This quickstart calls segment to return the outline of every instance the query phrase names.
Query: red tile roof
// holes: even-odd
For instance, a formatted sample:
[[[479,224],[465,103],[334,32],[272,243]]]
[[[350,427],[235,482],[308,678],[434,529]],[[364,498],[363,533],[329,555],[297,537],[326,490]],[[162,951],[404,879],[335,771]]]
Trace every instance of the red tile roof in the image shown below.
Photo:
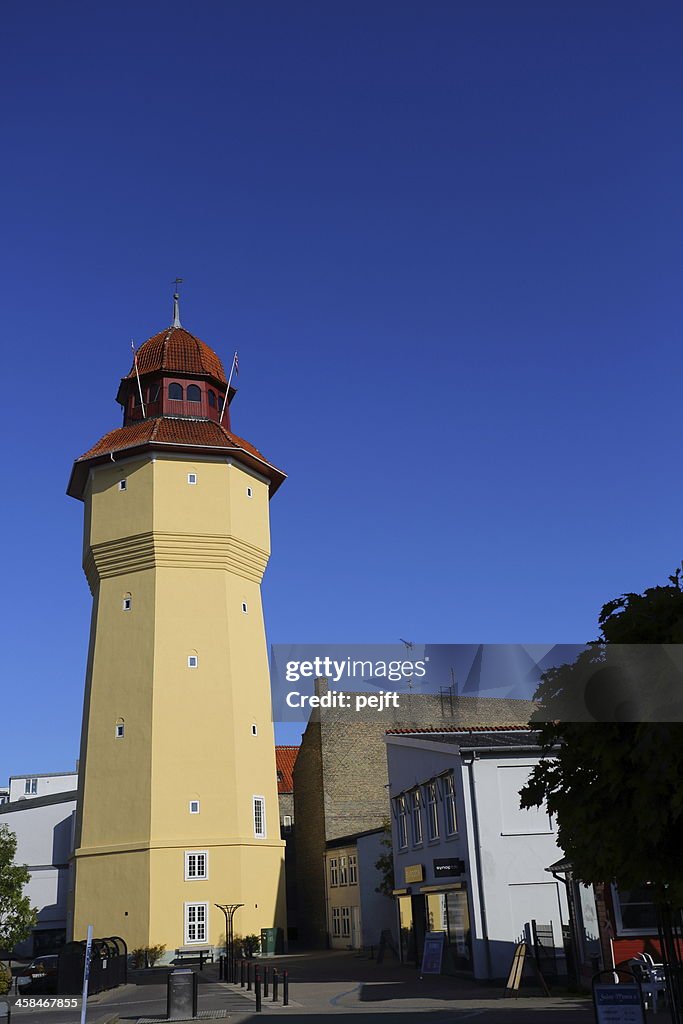
[[[278,774],[278,793],[289,793],[293,792],[293,772],[296,759],[299,750],[299,746],[276,746],[276,766]]]
[[[142,375],[153,372],[164,371],[195,376],[208,375],[223,383],[227,382],[222,362],[216,353],[205,343],[181,327],[170,327],[147,340],[137,351],[138,372]],[[135,377],[135,363],[130,371],[125,379]]]
[[[233,452],[236,459],[244,462],[271,480],[271,495],[285,479],[285,474],[266,460],[259,450],[249,442],[227,430],[223,425],[211,420],[195,420],[166,417],[159,417],[135,423],[113,430],[106,435],[75,462],[68,492],[77,497],[82,497],[82,487],[87,470],[84,464],[93,460],[101,461],[107,456],[122,452],[132,454],[134,449],[161,446],[202,449],[216,449]]]
[[[455,733],[465,734],[487,732],[515,732],[520,731],[527,732],[531,730],[529,724],[504,724],[502,725],[471,725],[428,727],[411,727],[386,730],[386,735],[409,735]]]

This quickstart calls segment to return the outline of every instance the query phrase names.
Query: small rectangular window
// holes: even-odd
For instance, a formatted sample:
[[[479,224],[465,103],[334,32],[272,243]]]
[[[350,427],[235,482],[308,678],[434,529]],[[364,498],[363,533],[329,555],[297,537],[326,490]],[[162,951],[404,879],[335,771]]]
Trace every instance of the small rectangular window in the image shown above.
[[[127,479],[123,479],[118,482],[118,487],[119,491],[125,491],[127,488]]]
[[[188,473],[187,480],[189,485],[195,485],[197,482],[197,477],[196,473]]]
[[[125,727],[123,723],[117,723],[115,729],[115,734],[116,738],[124,738]]]
[[[287,834],[291,833],[292,829],[292,815],[283,815],[282,830],[283,834]]]
[[[346,886],[348,882],[347,860],[346,856],[340,856],[339,861],[339,886]]]
[[[350,886],[358,883],[358,878],[357,855],[351,854],[348,859],[348,877]]]
[[[189,804],[189,809],[191,814],[200,814],[200,804],[199,800],[191,800]]]
[[[208,879],[208,851],[185,851],[185,880],[204,880]]]
[[[131,610],[132,606],[132,599],[129,597],[124,597],[122,603],[122,607],[124,611]]]
[[[257,736],[258,732],[257,725],[252,723],[251,730],[253,736]]]
[[[185,944],[193,943],[208,942],[208,903],[185,903]]]
[[[253,491],[251,487],[247,487],[246,492],[247,490],[247,495],[250,499],[253,495]]]
[[[188,668],[194,668],[198,667],[198,656],[194,655],[190,655],[188,658]]]
[[[247,613],[248,611],[248,607],[246,602],[242,602],[242,611],[243,613]]]
[[[261,796],[253,796],[253,813],[254,835],[257,838],[266,838],[265,802],[265,799]]]
[[[341,910],[342,936],[346,937],[350,936],[350,908],[346,907],[342,907]]]
[[[340,922],[341,916],[339,907],[334,907],[332,910],[333,936],[339,937],[341,933],[341,927]]]
[[[339,885],[339,879],[338,858],[330,858],[330,886],[335,887]]]
[[[37,789],[38,781],[37,778],[25,779],[25,795],[37,795]]]

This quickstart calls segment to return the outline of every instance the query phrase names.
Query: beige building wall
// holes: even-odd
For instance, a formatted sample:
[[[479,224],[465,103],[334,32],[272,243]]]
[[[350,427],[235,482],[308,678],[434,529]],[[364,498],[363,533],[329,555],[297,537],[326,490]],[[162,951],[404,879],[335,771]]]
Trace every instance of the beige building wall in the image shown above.
[[[94,468],[86,491],[84,566],[94,597],[82,743],[73,928],[74,938],[82,938],[90,922],[98,935],[121,935],[130,946],[163,943],[171,950],[186,944],[185,903],[208,904],[208,933],[200,945],[220,945],[225,919],[214,903],[245,903],[235,918],[235,931],[244,934],[275,925],[285,928],[283,843],[280,834],[270,689],[260,584],[269,556],[268,482],[225,457],[207,460],[149,456]],[[206,851],[207,879],[185,879],[185,852]],[[263,799],[265,836],[254,835],[254,796]]]
[[[342,847],[328,849],[325,854],[325,865],[329,947],[339,949],[362,948],[362,926],[357,847],[354,843]]]

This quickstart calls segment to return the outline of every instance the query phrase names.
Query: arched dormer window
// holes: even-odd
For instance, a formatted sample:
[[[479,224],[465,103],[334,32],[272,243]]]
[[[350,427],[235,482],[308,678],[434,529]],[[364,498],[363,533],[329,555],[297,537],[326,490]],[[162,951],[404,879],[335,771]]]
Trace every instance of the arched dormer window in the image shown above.
[[[216,406],[216,396],[214,391],[210,390],[208,392],[208,403],[210,407],[215,408]]]
[[[201,402],[201,392],[200,388],[196,385],[193,384],[188,386],[187,391],[187,402]]]
[[[183,389],[181,385],[177,383],[171,383],[169,389],[168,396],[170,400],[183,400]]]

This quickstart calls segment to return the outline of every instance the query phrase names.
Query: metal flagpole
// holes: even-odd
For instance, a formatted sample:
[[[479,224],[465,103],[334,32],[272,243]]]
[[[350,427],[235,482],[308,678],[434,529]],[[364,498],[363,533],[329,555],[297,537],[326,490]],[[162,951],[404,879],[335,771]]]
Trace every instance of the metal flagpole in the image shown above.
[[[88,925],[84,969],[81,1016],[81,1024],[85,1024],[86,1020],[88,989],[93,933],[93,925]]]
[[[224,413],[229,401],[229,390],[234,371],[235,372],[239,373],[238,351],[235,351],[232,364],[223,405],[219,422],[222,423]]]
[[[146,419],[146,415],[139,373],[138,369],[137,356],[133,340],[131,338],[131,347],[133,352],[134,358],[134,363],[136,374],[139,391],[140,399],[143,415],[143,419]]]

